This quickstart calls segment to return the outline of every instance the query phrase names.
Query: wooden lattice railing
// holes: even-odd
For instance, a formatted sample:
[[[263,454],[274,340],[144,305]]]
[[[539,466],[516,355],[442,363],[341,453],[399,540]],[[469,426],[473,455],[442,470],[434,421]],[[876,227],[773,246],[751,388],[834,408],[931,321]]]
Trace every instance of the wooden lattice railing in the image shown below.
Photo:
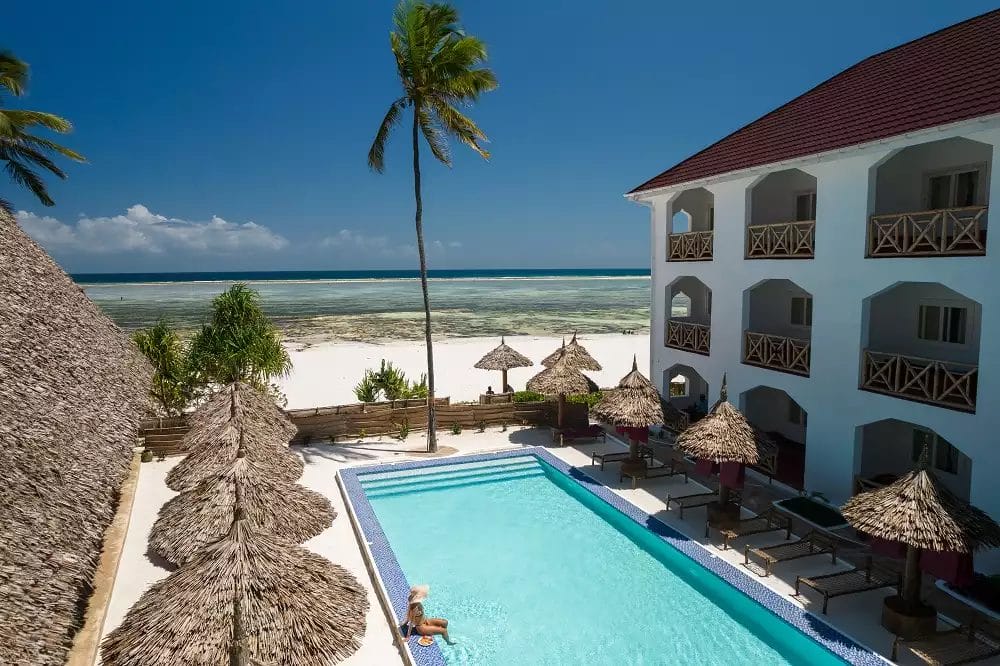
[[[743,363],[789,373],[808,376],[810,372],[810,341],[807,340],[750,331],[744,331],[744,338]]]
[[[745,256],[748,259],[763,258],[813,258],[815,247],[815,221],[798,221],[792,222],[747,226]]]
[[[978,366],[865,350],[863,356],[861,389],[882,393],[909,400],[917,401],[968,412],[975,412],[978,374]]]
[[[707,355],[710,353],[710,327],[706,325],[668,320],[666,329],[665,346],[694,352]]]
[[[668,246],[667,261],[694,261],[711,260],[713,256],[713,245],[714,231],[693,231],[681,233],[672,233],[668,235]]]
[[[867,257],[953,256],[986,255],[986,221],[987,207],[982,206],[967,207],[872,216],[868,228]]]

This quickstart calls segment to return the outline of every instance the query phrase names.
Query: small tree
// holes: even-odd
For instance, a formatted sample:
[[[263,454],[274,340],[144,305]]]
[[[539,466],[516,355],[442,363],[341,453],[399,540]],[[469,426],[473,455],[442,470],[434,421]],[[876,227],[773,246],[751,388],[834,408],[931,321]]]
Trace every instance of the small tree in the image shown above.
[[[213,300],[213,311],[210,323],[203,326],[191,342],[189,362],[199,382],[207,384],[226,384],[242,380],[261,390],[277,393],[277,388],[270,384],[274,378],[287,376],[292,368],[290,357],[281,343],[280,333],[261,308],[259,293],[242,283],[237,283]]]
[[[133,340],[141,352],[148,358],[154,369],[154,373],[151,395],[164,413],[169,416],[181,414],[195,396],[187,361],[187,351],[176,332],[163,320],[159,320],[153,327],[136,331],[133,335]]]
[[[392,363],[382,359],[378,370],[367,369],[361,380],[354,388],[354,392],[357,399],[362,402],[375,402],[380,399],[391,400],[398,400],[428,398],[427,376],[422,374],[419,382],[413,382],[407,379],[405,372],[399,369]]]

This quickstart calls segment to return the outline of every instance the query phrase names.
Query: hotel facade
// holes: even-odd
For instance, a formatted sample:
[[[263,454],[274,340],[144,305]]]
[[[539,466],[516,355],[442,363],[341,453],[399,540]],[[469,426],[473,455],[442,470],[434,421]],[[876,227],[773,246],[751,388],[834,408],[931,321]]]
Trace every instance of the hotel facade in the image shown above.
[[[651,378],[677,407],[696,410],[716,401],[724,373],[730,400],[779,443],[777,480],[840,504],[855,492],[889,482],[912,468],[925,445],[936,477],[956,493],[1000,520],[1000,238],[989,235],[990,203],[1000,201],[1000,11],[995,11],[870,57],[657,176],[625,195],[649,208],[652,277]],[[976,565],[1000,571],[1000,556],[991,552]]]

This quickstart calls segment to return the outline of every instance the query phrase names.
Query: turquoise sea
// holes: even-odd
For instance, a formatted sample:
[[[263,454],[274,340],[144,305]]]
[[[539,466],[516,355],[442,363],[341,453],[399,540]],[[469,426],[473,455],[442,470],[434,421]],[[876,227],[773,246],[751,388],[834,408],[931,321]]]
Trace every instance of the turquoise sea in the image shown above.
[[[195,330],[207,318],[212,298],[236,281],[246,282],[261,294],[265,309],[292,342],[312,343],[333,340],[421,339],[422,335],[422,300],[416,271],[297,271],[289,272],[114,274],[82,274],[73,276],[89,295],[117,324],[128,330],[149,326],[161,317],[183,331]],[[561,335],[574,330],[584,334],[613,333],[628,329],[646,333],[649,324],[650,282],[648,269],[493,269],[430,271],[430,290],[436,336],[463,337],[504,334]]]

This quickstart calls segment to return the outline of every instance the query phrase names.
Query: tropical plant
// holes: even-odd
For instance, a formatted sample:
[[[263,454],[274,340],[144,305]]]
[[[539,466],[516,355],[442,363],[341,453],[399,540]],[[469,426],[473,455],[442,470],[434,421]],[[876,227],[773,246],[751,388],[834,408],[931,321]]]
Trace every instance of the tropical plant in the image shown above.
[[[368,155],[369,168],[383,173],[385,147],[391,130],[400,122],[405,109],[412,109],[412,139],[415,209],[415,225],[425,319],[424,329],[427,357],[428,451],[436,451],[434,396],[434,376],[430,305],[427,280],[427,267],[423,229],[419,137],[423,136],[435,158],[448,166],[452,164],[447,137],[452,136],[486,158],[490,155],[481,145],[488,138],[473,121],[458,110],[455,105],[475,102],[481,94],[497,88],[497,81],[491,70],[479,66],[487,59],[486,47],[482,41],[465,33],[458,24],[458,12],[448,4],[428,3],[417,0],[402,0],[394,12],[394,29],[390,34],[390,42],[404,94],[392,102],[378,129]]]
[[[28,188],[45,207],[54,205],[44,182],[35,169],[40,168],[62,179],[66,179],[66,173],[51,159],[55,155],[60,155],[75,161],[82,162],[86,159],[80,154],[49,139],[32,133],[34,128],[44,128],[60,134],[71,132],[72,126],[68,120],[56,115],[39,111],[0,108],[0,158],[9,177],[16,185]],[[4,94],[17,98],[25,94],[29,76],[29,66],[9,52],[1,51],[0,56],[0,104]],[[11,204],[0,197],[0,207],[9,210]]]
[[[603,395],[601,391],[594,391],[594,392],[583,394],[576,394],[567,396],[566,400],[568,403],[585,404],[590,408],[592,408],[602,399]]]
[[[524,390],[526,391],[518,391],[513,394],[513,402],[517,403],[530,402],[538,402],[546,400],[543,394],[537,392]]]
[[[462,426],[458,423],[454,423],[451,427],[451,433],[454,435],[460,435],[462,431]]]
[[[401,440],[405,440],[408,436],[410,429],[409,423],[407,419],[404,419],[401,425],[400,423],[399,438]]]
[[[154,372],[151,390],[151,395],[162,411],[167,415],[180,415],[195,396],[185,347],[176,332],[163,320],[159,320],[154,326],[133,332],[133,339],[140,352],[145,355],[153,367]]]
[[[380,389],[376,381],[375,372],[369,369],[365,371],[361,381],[353,389],[357,400],[361,402],[374,402],[378,401],[380,393]]]
[[[407,379],[405,372],[396,367],[382,358],[379,370],[366,369],[361,381],[354,387],[354,392],[357,399],[362,402],[375,402],[381,399],[390,400],[401,400],[426,398],[428,393],[427,376],[423,374],[419,382],[413,382]]]
[[[226,384],[237,381],[244,381],[263,391],[277,393],[277,388],[270,383],[273,378],[287,376],[291,370],[292,364],[286,349],[282,345],[279,331],[261,308],[259,293],[242,283],[237,283],[214,299],[210,323],[204,325],[191,341],[189,363],[196,373],[198,382],[205,384]]]

